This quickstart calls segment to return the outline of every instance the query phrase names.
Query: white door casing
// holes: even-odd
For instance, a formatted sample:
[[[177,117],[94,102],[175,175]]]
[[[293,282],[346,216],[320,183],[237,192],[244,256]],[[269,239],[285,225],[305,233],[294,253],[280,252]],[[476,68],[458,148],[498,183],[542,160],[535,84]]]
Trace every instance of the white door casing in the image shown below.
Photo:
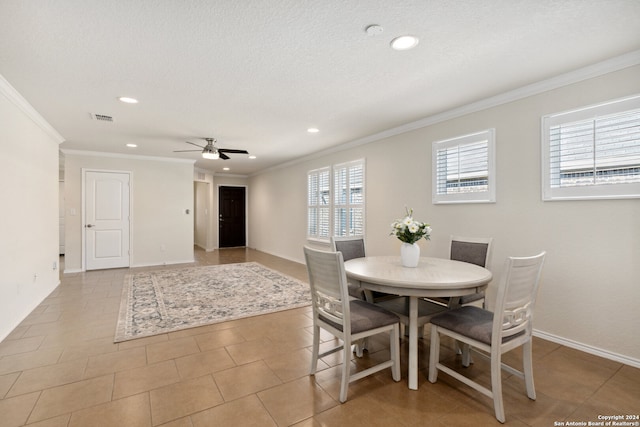
[[[64,185],[64,181],[59,181],[59,254],[64,256],[65,252],[65,204]]]
[[[84,170],[84,250],[85,270],[130,267],[130,173],[126,172],[102,171],[94,171]]]

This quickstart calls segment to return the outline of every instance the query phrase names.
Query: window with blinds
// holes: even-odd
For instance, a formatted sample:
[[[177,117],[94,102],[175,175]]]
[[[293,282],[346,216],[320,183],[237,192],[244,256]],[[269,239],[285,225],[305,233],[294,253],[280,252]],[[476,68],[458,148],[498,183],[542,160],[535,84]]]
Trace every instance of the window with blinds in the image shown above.
[[[364,163],[361,159],[357,161],[351,162],[334,166],[334,214],[333,221],[334,229],[333,236],[360,236],[364,235]]]
[[[329,222],[330,202],[330,169],[327,167],[308,172],[308,227],[307,234],[309,238],[324,239],[328,239],[330,226]]]
[[[323,168],[314,170],[308,172],[308,224],[307,235],[309,239],[328,240],[332,236],[364,236],[365,210],[364,187],[364,159]]]
[[[640,197],[640,95],[571,111],[542,117],[543,139],[543,200]]]
[[[495,133],[494,128],[480,132],[435,142],[432,146],[433,177],[432,182],[432,200],[434,204],[445,203],[478,203],[495,202],[495,161]]]

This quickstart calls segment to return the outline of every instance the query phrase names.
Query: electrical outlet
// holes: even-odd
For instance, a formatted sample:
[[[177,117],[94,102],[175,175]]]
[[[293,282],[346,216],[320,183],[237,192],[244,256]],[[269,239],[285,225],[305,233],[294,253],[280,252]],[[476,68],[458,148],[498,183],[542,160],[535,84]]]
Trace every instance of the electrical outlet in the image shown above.
[[[56,270],[57,268],[57,263],[55,260],[52,265],[53,270]]]

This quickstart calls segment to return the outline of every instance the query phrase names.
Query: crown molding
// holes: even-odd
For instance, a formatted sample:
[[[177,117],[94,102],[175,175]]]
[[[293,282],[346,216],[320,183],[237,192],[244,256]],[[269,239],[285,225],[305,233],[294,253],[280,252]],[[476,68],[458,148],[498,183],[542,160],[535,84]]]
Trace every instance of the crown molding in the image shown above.
[[[324,150],[259,171],[249,176],[255,176],[268,172],[289,167],[296,164],[384,139],[433,125],[442,122],[512,102],[548,91],[631,67],[640,64],[640,49],[623,55],[619,56],[550,78],[497,95],[412,122],[352,141],[346,142]]]
[[[60,144],[65,141],[65,138],[60,135],[35,109],[1,74],[0,77],[0,93],[15,105],[28,117],[56,142]]]
[[[73,155],[84,156],[99,157],[122,158],[136,160],[149,160],[174,163],[182,163],[195,164],[196,160],[171,158],[154,156],[148,156],[131,154],[115,153],[68,149],[61,149],[60,151],[65,155]]]
[[[214,172],[213,175],[215,177],[234,178],[241,178],[246,179],[250,176],[248,175],[238,174],[224,173]]]

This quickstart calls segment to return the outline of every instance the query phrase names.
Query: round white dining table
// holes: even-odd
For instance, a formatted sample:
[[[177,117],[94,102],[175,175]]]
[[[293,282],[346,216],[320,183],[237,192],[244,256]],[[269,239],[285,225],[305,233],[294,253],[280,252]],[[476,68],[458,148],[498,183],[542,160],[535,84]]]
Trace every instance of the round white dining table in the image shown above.
[[[409,297],[409,372],[408,385],[410,389],[417,390],[418,386],[418,297],[454,297],[477,293],[485,289],[492,279],[492,273],[485,268],[469,263],[440,258],[422,257],[417,267],[403,267],[399,256],[371,256],[361,258],[355,258],[345,262],[345,270],[350,283],[357,283],[365,289]]]

